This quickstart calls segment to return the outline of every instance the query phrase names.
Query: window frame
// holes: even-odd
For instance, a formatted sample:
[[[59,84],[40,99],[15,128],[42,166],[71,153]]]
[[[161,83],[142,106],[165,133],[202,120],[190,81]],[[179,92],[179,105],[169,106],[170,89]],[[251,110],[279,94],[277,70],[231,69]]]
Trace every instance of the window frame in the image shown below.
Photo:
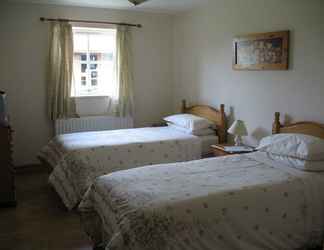
[[[84,98],[101,97],[99,98],[106,97],[110,97],[108,92],[100,94],[100,89],[102,89],[99,82],[100,70],[103,64],[102,60],[91,60],[91,54],[100,54],[104,55],[106,53],[100,52],[92,52],[89,47],[90,47],[90,40],[88,36],[87,42],[87,51],[85,52],[73,51],[73,80],[71,94],[71,98]],[[76,32],[84,30],[84,33],[89,36],[92,33],[98,34],[99,33],[109,33],[113,32],[116,41],[117,30],[115,26],[109,25],[88,25],[72,23],[73,36]],[[74,59],[76,54],[80,54],[80,58],[77,60],[80,65],[80,77],[86,77],[86,83],[85,87],[93,87],[92,83],[93,79],[97,81],[97,90],[92,93],[87,93],[81,90],[77,90],[77,87],[82,88],[82,80],[79,80],[80,84],[77,84],[81,86],[77,86],[75,85],[79,81],[75,79],[75,75],[76,75],[74,71],[75,67],[75,63]],[[114,65],[113,71],[117,70],[116,69],[116,43],[115,46],[112,60]],[[81,60],[81,55],[86,54],[86,60],[84,61]],[[82,72],[82,64],[86,64],[86,68],[85,72]],[[97,72],[97,77],[92,77],[92,72]],[[91,69],[91,65],[97,65],[95,69]],[[116,85],[116,78],[114,81]],[[116,76],[112,76],[113,78]]]

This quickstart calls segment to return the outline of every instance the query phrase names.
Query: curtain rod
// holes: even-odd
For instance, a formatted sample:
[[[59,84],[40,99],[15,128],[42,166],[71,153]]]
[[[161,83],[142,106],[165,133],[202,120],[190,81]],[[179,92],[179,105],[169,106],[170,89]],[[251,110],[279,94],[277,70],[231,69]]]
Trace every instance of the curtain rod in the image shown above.
[[[142,25],[140,24],[134,24],[126,23],[116,22],[98,21],[79,20],[70,19],[54,18],[50,18],[40,17],[40,21],[44,22],[46,21],[50,22],[54,21],[61,22],[71,22],[88,23],[106,24],[119,25],[128,26],[133,27],[142,28]]]

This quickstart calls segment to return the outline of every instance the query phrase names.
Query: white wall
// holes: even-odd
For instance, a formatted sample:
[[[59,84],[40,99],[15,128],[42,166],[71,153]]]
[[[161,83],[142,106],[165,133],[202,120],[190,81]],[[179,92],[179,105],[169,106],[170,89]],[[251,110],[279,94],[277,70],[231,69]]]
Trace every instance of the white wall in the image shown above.
[[[271,126],[275,110],[293,120],[311,120],[324,122],[324,27],[324,1],[320,0],[228,0],[214,0],[204,7],[187,14],[178,16],[175,20],[174,33],[174,65],[175,95],[174,104],[177,108],[180,100],[186,98],[193,102],[205,103],[217,106],[221,103],[227,104],[227,113],[231,113],[231,119],[243,119],[247,124],[251,136],[246,138],[248,144],[255,144],[263,136],[271,133]],[[291,30],[290,71],[232,71],[232,39],[236,35],[251,33],[276,31]]]
[[[0,89],[7,91],[12,125],[15,131],[14,138],[14,160],[16,165],[36,163],[36,154],[39,150],[52,136],[52,126],[46,115],[46,63],[48,48],[48,24],[39,22],[39,16],[97,20],[108,20],[139,23],[143,24],[143,29],[134,29],[133,35],[135,66],[134,72],[135,84],[135,124],[139,126],[146,125],[158,121],[164,115],[172,111],[172,78],[171,73],[172,17],[160,14],[152,14],[123,11],[116,11],[100,9],[37,5],[9,4],[0,3]]]
[[[36,162],[35,154],[52,136],[51,124],[46,117],[46,60],[48,48],[48,25],[39,21],[40,16],[124,21],[144,24],[144,29],[134,29],[135,86],[135,99],[136,111],[135,122],[137,126],[146,125],[159,120],[162,116],[179,107],[180,100],[185,98],[194,103],[204,103],[217,106],[221,103],[226,103],[228,113],[232,110],[231,119],[238,118],[245,120],[251,135],[248,139],[248,143],[256,143],[259,138],[270,133],[274,111],[280,111],[294,120],[312,120],[324,122],[324,69],[323,65],[324,59],[324,2],[320,0],[212,0],[206,6],[175,18],[167,15],[85,8],[37,5],[9,4],[0,3],[0,88],[8,92],[12,126],[15,131],[14,140],[14,157],[16,166]],[[232,52],[232,40],[235,35],[249,33],[282,30],[291,29],[291,53],[290,60],[291,66],[289,71],[233,71],[231,66]]]

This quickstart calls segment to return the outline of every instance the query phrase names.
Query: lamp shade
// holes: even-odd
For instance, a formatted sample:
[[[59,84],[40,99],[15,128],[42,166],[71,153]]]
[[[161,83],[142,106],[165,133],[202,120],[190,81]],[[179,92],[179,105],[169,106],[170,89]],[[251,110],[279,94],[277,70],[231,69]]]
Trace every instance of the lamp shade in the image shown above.
[[[248,134],[247,129],[244,122],[241,120],[236,120],[229,129],[228,132],[229,133],[233,135],[243,136],[247,136]]]

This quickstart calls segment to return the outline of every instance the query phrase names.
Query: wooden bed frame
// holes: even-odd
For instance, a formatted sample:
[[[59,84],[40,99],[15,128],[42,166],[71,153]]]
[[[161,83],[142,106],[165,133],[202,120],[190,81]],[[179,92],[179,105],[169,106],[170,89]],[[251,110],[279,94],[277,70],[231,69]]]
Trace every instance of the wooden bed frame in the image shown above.
[[[305,121],[291,124],[283,125],[280,122],[280,113],[276,111],[275,116],[275,120],[273,124],[273,131],[272,129],[273,134],[286,133],[296,133],[310,135],[323,139],[324,139],[324,125],[319,123]]]
[[[228,142],[227,141],[226,120],[225,109],[225,105],[223,104],[220,105],[220,110],[217,110],[209,106],[203,105],[196,105],[189,107],[187,107],[187,105],[186,100],[182,100],[182,113],[192,114],[198,116],[205,118],[213,122],[214,122],[217,127],[217,134],[219,138],[219,142],[220,144]]]

